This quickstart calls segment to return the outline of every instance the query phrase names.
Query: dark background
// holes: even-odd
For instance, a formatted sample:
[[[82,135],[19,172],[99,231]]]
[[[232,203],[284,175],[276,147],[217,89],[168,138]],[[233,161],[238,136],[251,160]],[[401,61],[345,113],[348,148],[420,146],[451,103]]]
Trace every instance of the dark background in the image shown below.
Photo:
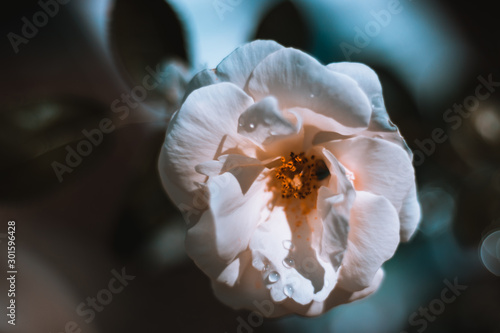
[[[114,6],[106,1],[73,0],[59,7],[59,12],[15,53],[7,36],[10,31],[21,35],[22,17],[31,18],[41,7],[36,1],[5,2],[1,11],[0,80],[0,247],[6,255],[7,220],[16,220],[18,276],[17,326],[7,325],[4,313],[0,322],[0,332],[63,332],[68,322],[74,321],[83,332],[235,332],[247,312],[230,310],[215,299],[207,279],[183,253],[184,222],[163,192],[156,169],[157,156],[163,140],[170,101],[165,96],[166,86],[161,85],[123,120],[110,110],[111,103],[139,83],[147,67],[173,59],[191,69],[190,75],[204,67],[190,36],[191,26],[205,19],[206,26],[225,24],[223,31],[240,28],[231,19],[210,21],[210,15],[191,15],[163,0],[117,0]],[[321,317],[312,319],[293,317],[267,321],[251,330],[258,332],[416,332],[423,325],[412,325],[408,320],[412,313],[440,298],[446,279],[468,287],[424,328],[426,332],[500,332],[500,287],[499,280],[500,242],[491,272],[482,264],[481,247],[488,234],[499,239],[500,217],[500,92],[495,92],[455,129],[443,120],[444,111],[473,94],[480,75],[500,82],[500,43],[497,12],[491,1],[403,1],[406,13],[410,13],[445,42],[453,42],[458,48],[441,50],[448,55],[434,64],[434,75],[416,91],[407,73],[383,58],[406,59],[406,48],[376,44],[395,35],[428,54],[437,51],[428,45],[441,45],[439,40],[426,43],[434,34],[419,35],[420,25],[395,19],[360,53],[351,58],[375,68],[383,85],[386,107],[412,150],[423,149],[416,144],[430,139],[434,128],[442,128],[448,137],[415,168],[424,218],[414,238],[407,244],[401,244],[395,256],[385,265],[386,279],[378,292],[368,299],[336,308]],[[331,17],[344,16],[335,29],[320,5],[326,1],[259,1],[249,5],[246,0],[225,15],[245,16],[245,6],[260,6],[247,41],[258,38],[272,39],[308,52],[324,63],[345,61],[338,44],[343,41],[353,44],[352,27],[359,12],[331,12]],[[117,129],[108,134],[76,168],[59,182],[51,163],[65,161],[68,145],[74,148],[83,137],[82,130],[96,129],[103,118],[110,118]],[[88,324],[75,311],[78,305],[107,287],[114,271],[123,271],[136,277]],[[439,69],[458,63],[466,50],[465,67],[456,65],[456,81]],[[233,48],[222,33],[215,37],[214,49]],[[0,308],[7,306],[5,278],[0,284]],[[409,57],[406,65],[420,68],[420,60]],[[426,85],[434,87],[431,95],[424,94]],[[373,9],[387,8],[379,1]],[[5,255],[1,254],[1,267],[5,267]],[[448,26],[437,25],[445,17]],[[211,0],[204,3],[210,9]]]

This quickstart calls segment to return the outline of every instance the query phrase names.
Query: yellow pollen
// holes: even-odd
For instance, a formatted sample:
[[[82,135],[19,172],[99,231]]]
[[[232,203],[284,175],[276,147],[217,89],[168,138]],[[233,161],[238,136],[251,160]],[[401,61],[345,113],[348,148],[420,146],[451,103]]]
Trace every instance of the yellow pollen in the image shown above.
[[[289,198],[304,199],[316,190],[318,187],[317,183],[329,176],[329,171],[325,164],[322,160],[315,160],[315,156],[306,157],[304,153],[296,155],[292,152],[288,158],[284,157],[279,158],[283,164],[275,169],[275,176],[281,183],[281,194],[282,198]]]

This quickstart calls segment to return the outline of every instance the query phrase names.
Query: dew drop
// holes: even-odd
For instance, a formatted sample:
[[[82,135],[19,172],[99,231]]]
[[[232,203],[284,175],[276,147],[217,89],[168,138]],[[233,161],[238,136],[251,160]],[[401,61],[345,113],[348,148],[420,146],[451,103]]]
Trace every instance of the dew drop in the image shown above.
[[[381,95],[375,95],[371,100],[373,109],[374,108],[379,108],[383,107],[383,99]]]
[[[294,259],[292,258],[286,258],[283,260],[283,264],[286,268],[290,268],[294,267],[295,263]]]
[[[292,286],[290,285],[286,285],[283,290],[284,294],[288,297],[292,297],[294,292],[294,290]]]
[[[268,279],[270,283],[274,283],[278,281],[280,278],[280,274],[278,272],[274,271],[269,274]]]
[[[312,85],[310,93],[311,91],[310,97],[313,98],[320,95],[321,93],[321,87],[320,87],[317,85]]]
[[[285,240],[284,242],[283,240],[283,245],[286,250],[293,250],[294,248],[294,247],[293,243],[289,240]]]
[[[269,264],[265,264],[264,269],[264,271],[268,271],[270,267],[270,265]]]

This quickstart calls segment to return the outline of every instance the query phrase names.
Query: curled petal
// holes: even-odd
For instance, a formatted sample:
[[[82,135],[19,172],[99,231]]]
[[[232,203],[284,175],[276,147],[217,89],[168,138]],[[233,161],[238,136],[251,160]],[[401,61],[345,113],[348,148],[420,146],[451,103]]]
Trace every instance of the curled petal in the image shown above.
[[[196,74],[190,81],[187,86],[186,91],[182,103],[183,103],[192,92],[202,87],[222,82],[216,75],[214,70],[204,69]]]
[[[397,212],[388,200],[383,197],[366,192],[358,191],[351,212],[351,219],[347,250],[339,272],[339,276],[338,285],[345,290],[353,292],[361,290],[370,286],[375,275],[383,263],[392,257],[399,243],[399,220]]]
[[[393,204],[398,212],[401,208],[405,197],[415,180],[414,171],[411,161],[405,151],[396,145],[385,140],[365,137],[357,137],[355,138],[328,142],[323,145],[335,155],[340,162],[354,174],[354,184],[356,191],[365,191],[384,196]]]
[[[186,240],[186,248],[189,255],[195,259],[196,264],[212,278],[218,278],[228,264],[232,263],[238,255],[247,248],[251,237],[261,218],[262,211],[265,207],[267,197],[262,194],[265,184],[259,177],[264,167],[259,165],[236,167],[216,177],[211,177],[206,184],[199,200],[206,200],[206,208],[198,222],[188,229]]]
[[[349,230],[349,224],[350,212],[355,196],[355,192],[351,183],[346,177],[344,168],[340,164],[336,158],[327,150],[323,148],[323,153],[331,174],[331,178],[329,183],[329,187],[322,186],[318,192],[318,209],[323,225],[321,254],[329,259],[334,267],[336,271],[339,267],[346,249]]]
[[[393,124],[386,109],[383,97],[382,87],[377,74],[369,67],[360,63],[346,62],[328,64],[327,68],[335,72],[347,75],[356,81],[369,99],[372,107],[372,113],[368,129],[359,134],[371,137],[381,137],[386,140],[394,143],[404,148],[410,157],[412,157],[412,153],[403,138],[400,134],[397,127]]]
[[[421,215],[421,211],[419,203],[417,197],[416,185],[414,183],[405,198],[403,204],[399,213],[400,221],[401,225],[400,232],[401,241],[406,242],[411,238],[415,231],[420,221]]]
[[[325,301],[321,302],[314,302],[309,306],[305,315],[308,316],[317,316],[322,314],[334,307],[340,305],[345,304],[364,298],[370,295],[376,291],[379,287],[383,280],[384,276],[384,272],[382,268],[377,271],[376,275],[371,282],[370,286],[358,291],[348,291],[342,288],[338,285],[334,288],[329,296]]]
[[[300,304],[306,304],[312,301],[314,293],[314,287],[310,279],[306,278],[297,271],[296,267],[288,267],[284,263],[290,254],[289,250],[283,243],[292,239],[292,231],[287,219],[285,210],[281,207],[275,207],[272,211],[267,219],[263,221],[255,231],[250,244],[250,248],[254,259],[253,264],[255,268],[262,271],[262,275],[261,279],[269,290],[271,297],[274,302],[281,302],[285,300],[289,297]],[[317,274],[324,274],[324,270],[318,270]]]
[[[218,83],[226,82],[230,82],[238,86],[239,88],[244,89],[252,71],[259,62],[267,56],[283,47],[274,41],[260,40],[246,44],[238,48],[220,62],[216,69],[206,69],[201,71],[194,76],[188,84],[183,101],[194,91],[202,87]]]
[[[244,89],[252,71],[261,61],[269,55],[283,48],[280,44],[270,40],[257,40],[244,45],[238,48],[220,62],[216,69],[217,76],[223,81],[228,81],[243,89]]]
[[[239,120],[239,124],[238,133],[239,133],[249,138],[260,146],[271,142],[284,136],[287,136],[298,133],[301,127],[300,119],[296,124],[294,124],[284,116],[278,106],[278,101],[273,96],[269,96],[254,104],[241,114]]]
[[[159,157],[159,171],[164,187],[169,195],[176,204],[188,207],[193,207],[193,193],[197,188],[196,183],[203,183],[206,177],[195,170],[196,166],[204,162],[217,159],[221,155],[231,153],[240,153],[244,151],[249,155],[254,155],[251,151],[253,144],[237,133],[239,115],[252,104],[253,100],[244,92],[233,84],[227,83],[222,83],[201,88],[193,92],[186,100],[179,111],[173,117],[167,130],[166,138]]]
[[[269,292],[262,280],[262,272],[251,265],[251,252],[247,250],[239,256],[238,260],[240,261],[239,268],[239,276],[234,285],[232,285],[212,279],[212,286],[217,297],[227,305],[235,309],[248,309],[259,313],[266,317],[276,317],[284,315],[288,312],[283,306],[283,304],[276,303],[272,300]],[[236,270],[232,273],[236,274]]]
[[[282,108],[290,108],[297,107],[310,109],[317,113],[315,117],[307,119],[307,124],[313,125],[321,129],[329,130],[343,134],[351,134],[356,133],[367,128],[371,114],[371,109],[368,99],[356,82],[347,76],[329,70],[314,59],[304,53],[294,49],[282,49],[266,57],[254,70],[248,84],[248,91],[256,100],[260,100],[270,95],[277,97]]]

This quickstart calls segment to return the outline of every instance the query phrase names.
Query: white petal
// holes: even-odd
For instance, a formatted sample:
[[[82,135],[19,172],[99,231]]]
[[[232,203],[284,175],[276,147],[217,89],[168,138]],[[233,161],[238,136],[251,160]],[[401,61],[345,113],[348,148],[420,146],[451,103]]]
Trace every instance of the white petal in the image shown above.
[[[216,281],[227,285],[231,287],[233,287],[239,278],[240,272],[240,271],[244,265],[244,264],[241,263],[241,256],[231,262],[217,278]]]
[[[248,84],[248,91],[257,101],[271,95],[277,96],[282,108],[300,107],[310,109],[319,115],[314,119],[304,119],[304,123],[314,121],[310,124],[324,130],[329,130],[343,134],[352,134],[367,128],[371,114],[370,104],[366,96],[355,81],[345,75],[333,72],[322,65],[313,58],[295,49],[283,49],[266,57],[254,70]]]
[[[265,208],[271,196],[264,191],[267,185],[259,176],[264,168],[262,165],[251,166],[235,167],[228,172],[209,179],[206,185],[206,194],[200,195],[201,199],[205,196],[207,203],[207,209],[202,215],[198,222],[188,229],[186,240],[186,249],[188,254],[205,273],[213,278],[218,278],[222,271],[242,252],[247,248],[251,237],[261,218],[262,212]]]
[[[345,175],[345,171],[334,156],[327,150],[323,148],[323,154],[331,175],[329,187],[322,186],[318,192],[318,208],[323,225],[321,252],[322,256],[328,258],[331,262],[336,271],[341,262],[347,246],[350,212],[355,196],[355,192],[352,185]]]
[[[383,197],[366,192],[358,191],[351,212],[351,219],[350,230],[348,240],[348,246],[339,273],[338,285],[344,289],[351,291],[358,291],[368,287],[371,283],[376,273],[384,262],[392,257],[399,243],[399,220],[397,212],[388,200]]]
[[[213,160],[201,163],[194,168],[199,173],[207,176],[212,177],[219,175],[232,169],[236,167],[253,166],[262,166],[264,165],[260,160],[243,155],[233,154],[219,156],[217,160]]]
[[[361,88],[369,98],[382,94],[382,88],[378,77],[376,73],[369,67],[364,64],[352,62],[341,62],[337,63],[332,63],[326,66],[327,68],[333,71],[347,75],[356,81]]]
[[[251,142],[237,133],[238,125],[237,121],[241,113],[253,103],[252,99],[237,87],[229,83],[222,83],[201,88],[193,92],[174,116],[170,122],[163,147],[159,157],[159,171],[164,187],[174,203],[188,207],[193,207],[193,193],[197,188],[196,183],[203,183],[206,177],[195,170],[195,166],[201,163],[216,159],[221,155],[231,153],[240,153],[244,151],[250,155],[245,149],[254,146]]]
[[[185,93],[182,102],[182,104],[193,91],[202,87],[222,82],[216,75],[214,70],[208,69],[204,69],[196,74],[187,85]]]
[[[252,310],[261,314],[266,317],[275,317],[284,315],[288,313],[281,304],[277,304],[271,299],[269,291],[265,286],[261,276],[262,272],[254,268],[250,263],[251,255],[250,251],[245,251],[239,257],[241,263],[239,269],[239,277],[233,286],[212,280],[212,286],[218,299],[227,305],[235,309],[243,309]]]
[[[333,63],[328,65],[327,68],[335,72],[347,75],[356,81],[370,101],[373,109],[373,113],[371,118],[369,130],[378,131],[386,131],[393,132],[398,130],[390,121],[384,103],[382,93],[382,87],[376,73],[369,67],[361,63],[345,62],[340,63]]]
[[[415,231],[420,221],[421,215],[421,211],[417,196],[416,186],[417,185],[413,184],[404,200],[399,214],[401,226],[400,233],[401,241],[407,242],[411,238]]]
[[[248,43],[238,48],[229,55],[217,66],[216,71],[218,77],[223,81],[228,81],[243,89],[246,85],[247,81],[255,67],[267,56],[283,48],[280,44],[270,40],[257,40],[250,43]]]
[[[412,157],[411,151],[400,134],[397,127],[390,120],[389,115],[386,109],[383,97],[382,88],[377,74],[369,67],[361,63],[345,62],[340,63],[332,63],[327,66],[330,70],[347,75],[356,81],[361,88],[365,93],[370,101],[373,111],[368,129],[359,134],[371,137],[381,137],[402,147]]]
[[[277,99],[272,96],[268,96],[252,106],[242,113],[239,119],[239,124],[238,133],[239,133],[249,138],[260,146],[267,144],[284,136],[287,136],[298,133],[301,127],[300,119],[295,126],[289,119],[284,116],[279,108]]]
[[[308,316],[316,316],[320,315],[337,306],[355,301],[366,297],[370,295],[376,291],[379,287],[383,280],[384,276],[384,272],[382,268],[377,271],[370,285],[370,286],[358,291],[353,292],[342,289],[338,284],[334,289],[326,300],[322,302],[313,302],[307,310],[303,315]]]
[[[196,74],[187,85],[183,101],[195,90],[208,85],[225,82],[230,82],[238,86],[239,88],[244,89],[252,71],[259,62],[271,53],[283,48],[283,47],[274,41],[260,40],[246,44],[236,49],[229,55],[223,59],[216,69],[205,69]]]
[[[316,250],[312,247],[310,239],[312,235],[311,225],[304,216],[298,216],[300,221],[294,218],[295,213],[280,206],[275,206],[268,219],[260,224],[252,237],[250,244],[253,260],[253,266],[260,270],[264,268],[261,279],[269,290],[274,303],[289,300],[299,304],[307,304],[319,297],[325,298],[327,294],[318,295],[324,287],[326,275],[330,280],[336,280],[336,275],[331,265],[319,259]],[[275,273],[279,274],[278,280],[272,278]]]
[[[385,140],[365,137],[355,137],[355,138],[330,142],[323,144],[327,149],[331,151],[342,164],[355,175],[354,186],[357,191],[365,191],[384,196],[393,204],[398,212],[402,206],[403,201],[410,188],[414,184],[415,178],[414,171],[411,161],[405,151],[396,145]]]

